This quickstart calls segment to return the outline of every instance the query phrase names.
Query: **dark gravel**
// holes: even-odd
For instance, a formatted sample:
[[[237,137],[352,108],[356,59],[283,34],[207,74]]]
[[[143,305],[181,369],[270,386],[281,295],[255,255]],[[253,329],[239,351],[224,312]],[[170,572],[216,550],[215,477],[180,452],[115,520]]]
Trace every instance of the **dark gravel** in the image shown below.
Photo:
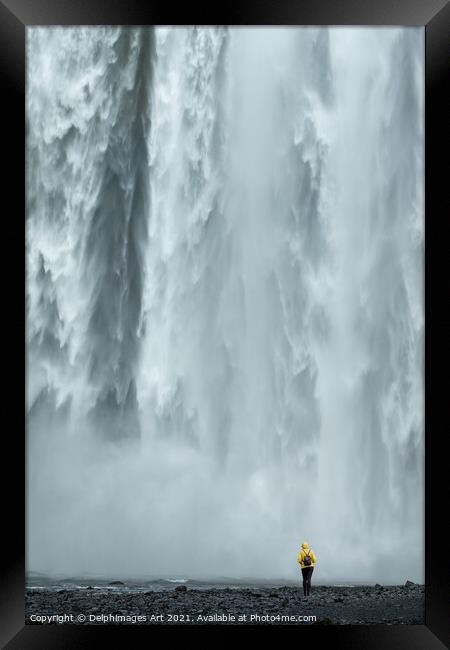
[[[313,587],[310,598],[304,599],[301,589],[293,587],[267,588],[241,588],[187,589],[183,586],[173,590],[136,592],[86,588],[66,590],[26,590],[26,624],[58,624],[58,621],[34,621],[32,615],[47,616],[71,614],[73,620],[59,620],[63,624],[240,624],[424,624],[424,586],[411,583],[407,586]],[[298,616],[313,615],[317,617],[317,622],[298,620]],[[77,620],[78,614],[85,617],[84,621]],[[110,619],[110,615],[119,618]],[[262,618],[250,618],[257,615]],[[292,617],[288,620],[282,617]]]

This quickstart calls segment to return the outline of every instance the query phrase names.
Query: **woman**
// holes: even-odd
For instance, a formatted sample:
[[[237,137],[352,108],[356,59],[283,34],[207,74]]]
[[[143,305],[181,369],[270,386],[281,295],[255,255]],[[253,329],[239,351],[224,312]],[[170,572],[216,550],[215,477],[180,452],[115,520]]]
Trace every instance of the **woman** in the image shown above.
[[[315,554],[309,546],[308,542],[304,541],[301,546],[301,549],[298,555],[298,561],[301,566],[302,575],[303,579],[303,591],[305,597],[309,596],[311,588],[311,578],[316,562],[317,562]]]

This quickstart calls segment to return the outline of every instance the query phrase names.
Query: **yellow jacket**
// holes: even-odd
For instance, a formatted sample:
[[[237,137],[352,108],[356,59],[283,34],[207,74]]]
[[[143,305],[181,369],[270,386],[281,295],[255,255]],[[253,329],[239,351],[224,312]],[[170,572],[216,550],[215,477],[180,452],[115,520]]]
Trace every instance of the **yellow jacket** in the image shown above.
[[[303,546],[298,554],[298,562],[301,566],[303,568],[307,568],[307,566],[315,566],[315,565],[317,561],[316,557],[314,553],[310,547],[307,547],[303,548]],[[310,556],[312,561],[311,565],[305,565],[304,563],[304,559],[306,555]]]

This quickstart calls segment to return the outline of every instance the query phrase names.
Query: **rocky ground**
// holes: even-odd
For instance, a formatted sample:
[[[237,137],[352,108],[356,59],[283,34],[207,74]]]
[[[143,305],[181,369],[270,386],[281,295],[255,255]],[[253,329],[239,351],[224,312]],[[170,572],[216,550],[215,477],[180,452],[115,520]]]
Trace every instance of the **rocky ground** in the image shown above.
[[[184,586],[178,586],[174,590],[137,592],[119,591],[86,587],[74,590],[26,590],[26,624],[33,624],[202,624],[424,624],[424,586],[408,583],[404,586],[378,586],[344,587],[314,586],[308,600],[303,597],[301,589],[291,587],[269,588],[242,588],[188,589]],[[298,618],[311,615],[316,616],[316,621]]]

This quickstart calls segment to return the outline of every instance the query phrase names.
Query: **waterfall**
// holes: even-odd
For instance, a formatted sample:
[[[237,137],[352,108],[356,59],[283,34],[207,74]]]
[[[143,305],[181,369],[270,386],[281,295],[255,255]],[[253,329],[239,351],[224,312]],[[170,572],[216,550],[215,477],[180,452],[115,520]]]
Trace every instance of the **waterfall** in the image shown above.
[[[424,426],[423,379],[424,314],[423,293],[424,217],[423,200],[424,30],[413,28],[181,28],[27,28],[27,568],[48,573],[153,576],[163,575],[295,578],[297,546],[306,537],[318,555],[317,581],[423,581]]]

